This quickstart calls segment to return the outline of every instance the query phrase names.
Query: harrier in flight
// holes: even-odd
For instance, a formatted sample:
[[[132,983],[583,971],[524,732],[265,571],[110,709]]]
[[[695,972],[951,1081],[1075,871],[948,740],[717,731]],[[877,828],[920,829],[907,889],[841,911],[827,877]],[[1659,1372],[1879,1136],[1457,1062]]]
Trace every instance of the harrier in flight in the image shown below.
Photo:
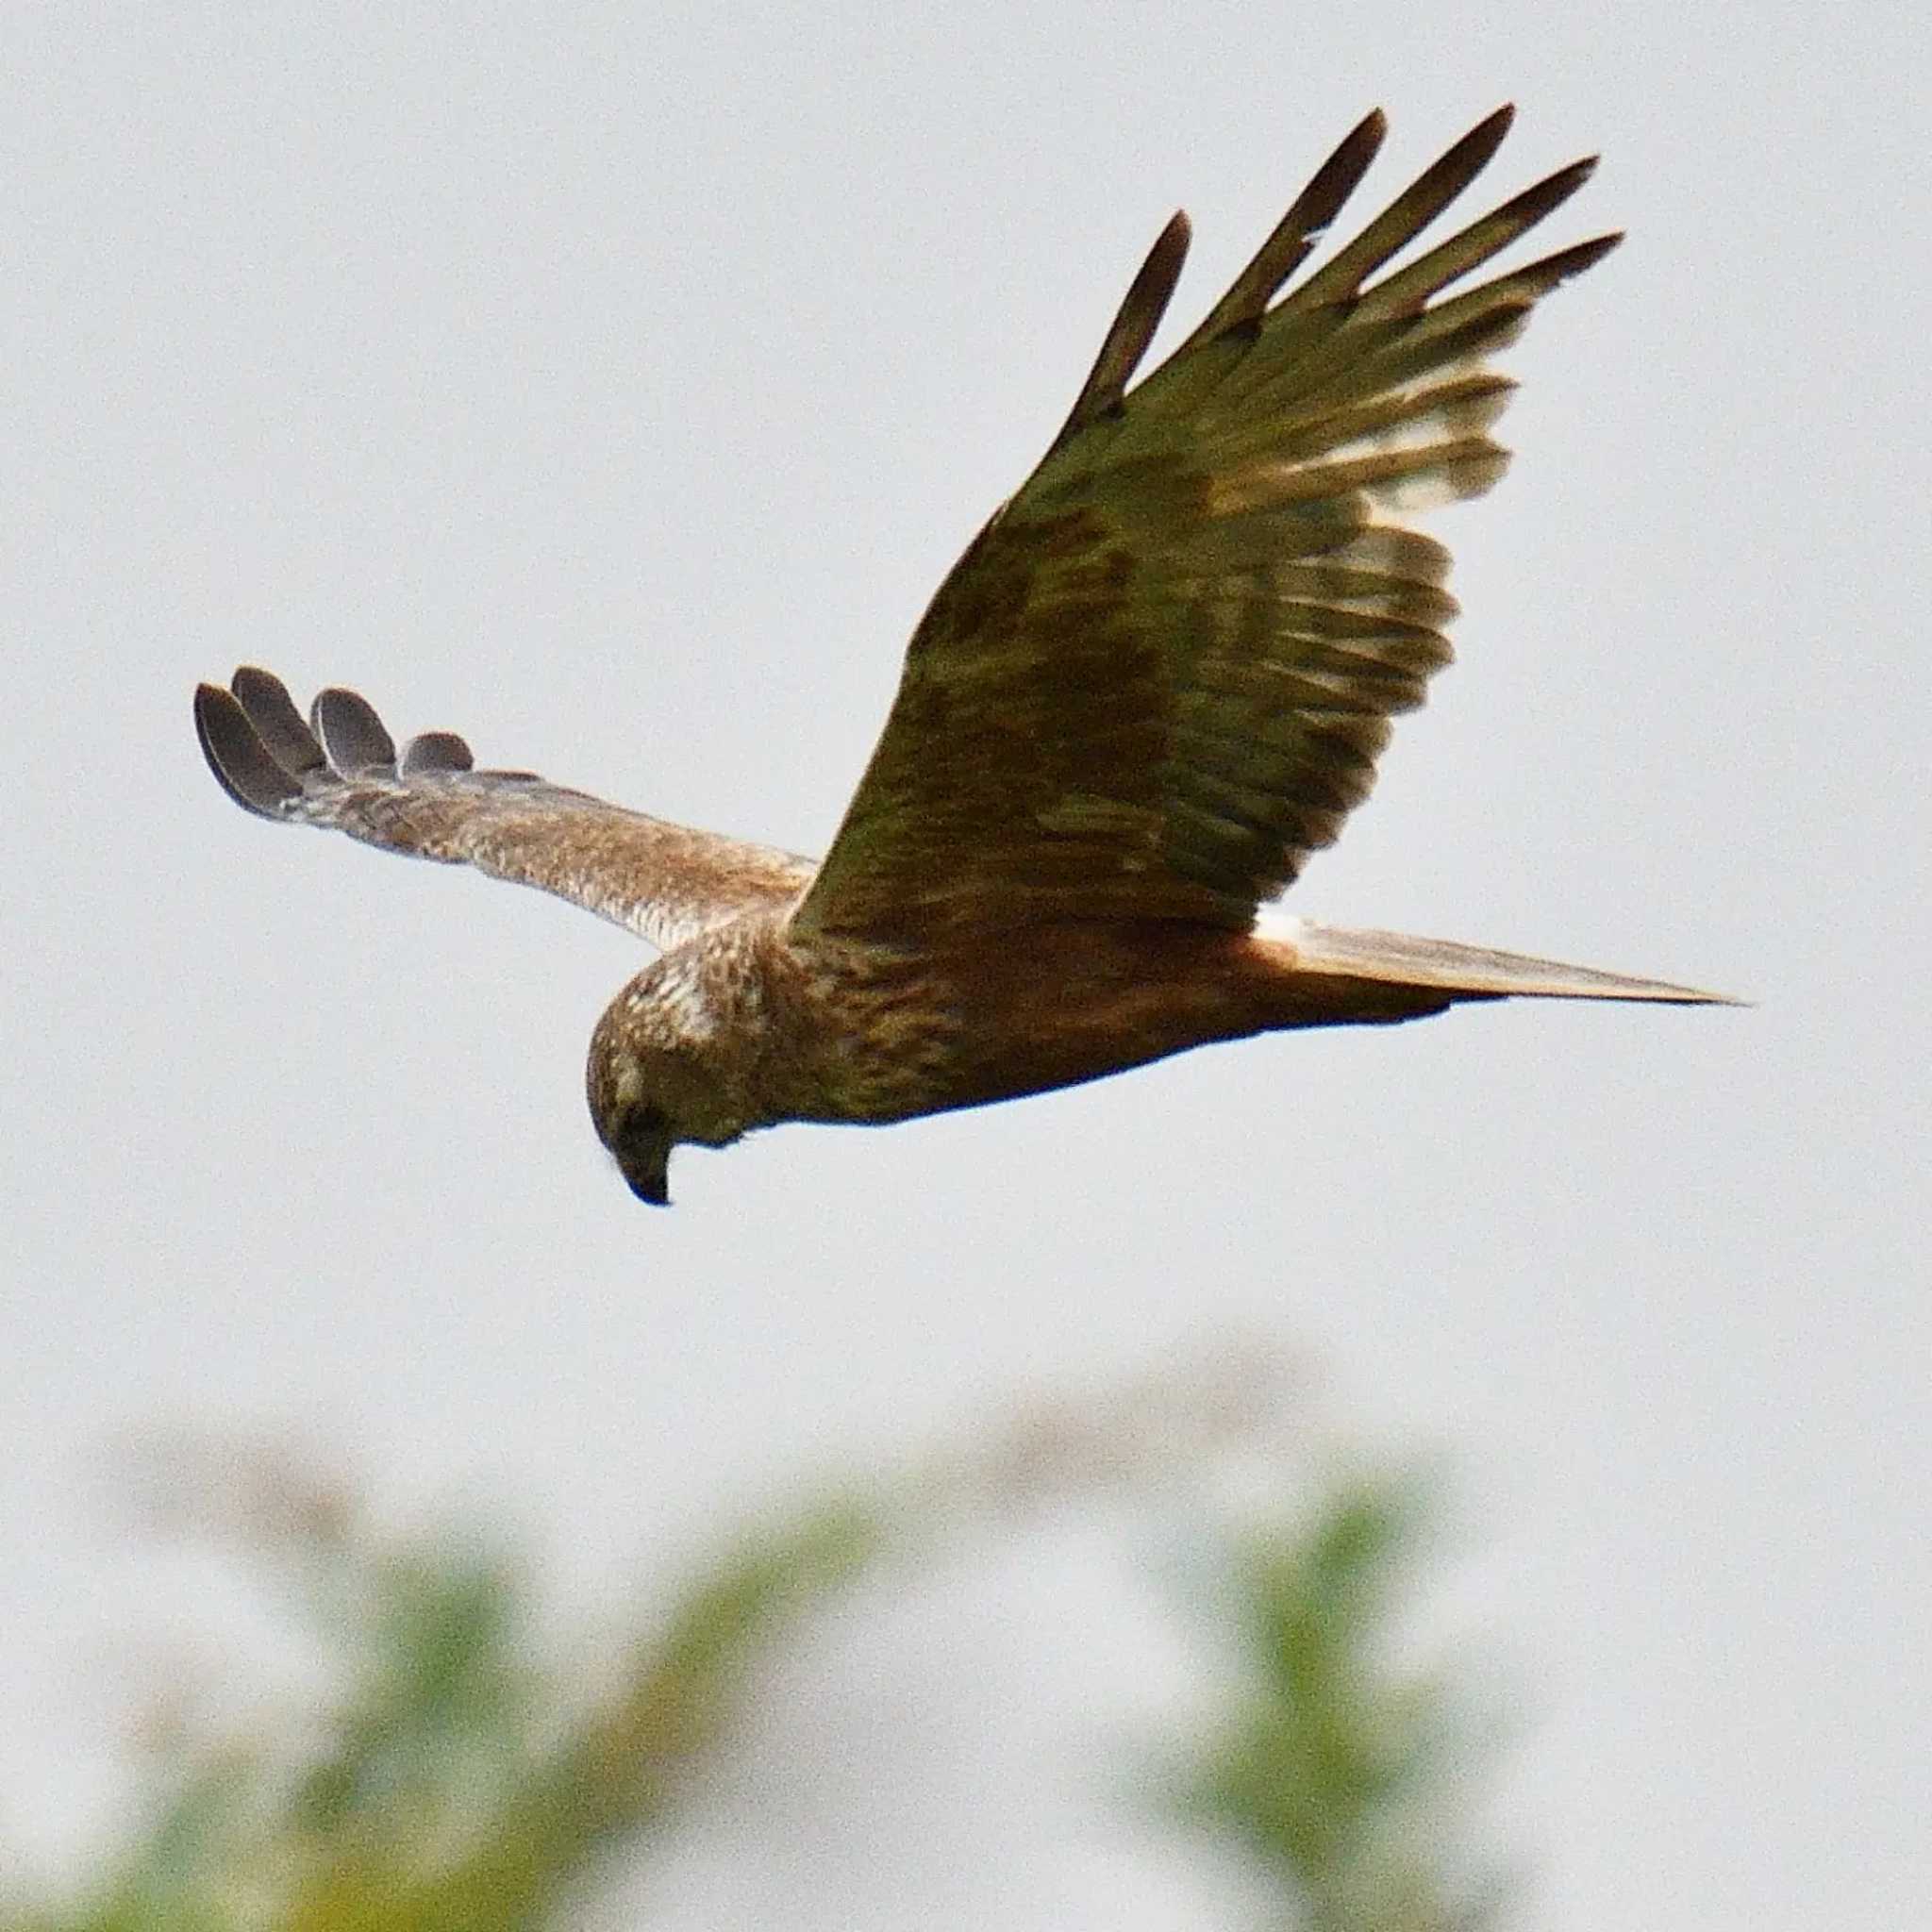
[[[250,667],[195,695],[199,741],[218,780],[246,810],[545,889],[626,927],[660,951],[603,1014],[590,1044],[587,1094],[597,1132],[640,1199],[666,1205],[671,1151],[786,1122],[887,1123],[1081,1083],[1196,1046],[1284,1028],[1408,1021],[1463,1002],[1522,995],[1695,1003],[1717,998],[1690,989],[1432,940],[1301,923],[1262,931],[1257,916],[1366,797],[1394,715],[1421,705],[1428,677],[1450,659],[1446,550],[1403,521],[1413,507],[1486,491],[1507,462],[1490,434],[1513,387],[1486,363],[1519,336],[1539,298],[1606,256],[1619,237],[1587,240],[1470,286],[1473,274],[1571,197],[1594,164],[1569,166],[1385,274],[1490,162],[1510,125],[1507,108],[1475,128],[1322,265],[1291,281],[1375,157],[1386,124],[1373,113],[1343,141],[1206,318],[1156,372],[1128,389],[1175,287],[1191,229],[1175,215],[1131,285],[1065,424],[1032,475],[974,538],[916,627],[885,730],[823,862],[669,824],[518,772],[477,770],[461,738],[434,731],[396,746],[364,698],[325,689],[305,721],[275,676]]]

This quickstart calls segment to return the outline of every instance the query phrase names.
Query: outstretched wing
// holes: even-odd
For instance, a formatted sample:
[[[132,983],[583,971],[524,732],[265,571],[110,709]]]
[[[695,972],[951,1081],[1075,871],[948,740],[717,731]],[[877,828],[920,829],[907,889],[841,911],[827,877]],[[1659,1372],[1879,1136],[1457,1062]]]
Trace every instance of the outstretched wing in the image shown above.
[[[1053,916],[1179,918],[1243,928],[1368,793],[1392,715],[1422,704],[1426,678],[1449,659],[1446,550],[1393,520],[1411,507],[1486,491],[1507,460],[1488,434],[1512,386],[1482,362],[1517,337],[1537,299],[1609,251],[1615,235],[1574,245],[1459,292],[1445,293],[1566,200],[1591,173],[1591,160],[1562,170],[1379,280],[1369,279],[1434,221],[1492,158],[1511,120],[1506,108],[1474,130],[1324,266],[1277,297],[1369,167],[1386,128],[1374,113],[1342,142],[1211,313],[1158,373],[1126,392],[1177,280],[1190,230],[1176,215],[1133,283],[1068,422],[1032,478],[990,522],[945,581],[916,632],[882,739],[795,924],[855,935],[1001,929]]]
[[[338,688],[321,692],[305,722],[278,678],[244,666],[227,689],[205,684],[196,691],[194,713],[202,748],[215,775],[237,804],[263,817],[332,828],[390,850],[445,862],[468,863],[493,876],[552,891],[664,947],[760,907],[780,910],[793,903],[814,874],[810,862],[775,850],[689,829],[625,809],[525,773],[475,770],[468,744],[450,732],[425,733],[398,751],[375,711],[358,693]]]

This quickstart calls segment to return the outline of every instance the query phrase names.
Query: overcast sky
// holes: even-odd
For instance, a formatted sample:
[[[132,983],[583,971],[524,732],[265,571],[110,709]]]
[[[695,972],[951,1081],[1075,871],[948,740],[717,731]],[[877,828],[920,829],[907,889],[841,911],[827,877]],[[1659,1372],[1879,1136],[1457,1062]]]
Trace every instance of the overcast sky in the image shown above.
[[[154,1420],[302,1432],[336,1444],[398,1514],[469,1494],[507,1500],[541,1541],[564,1606],[603,1607],[732,1503],[958,1425],[1020,1392],[1094,1384],[1231,1331],[1308,1349],[1372,1441],[1445,1452],[1471,1481],[1480,1558],[1457,1598],[1466,1624],[1528,1661],[1537,1702],[1502,1785],[1503,1835],[1535,1861],[1524,1921],[1542,1927],[1900,1927],[1926,1911],[1927,1624],[1926,896],[1927,30],[1914,7],[1382,6],[595,6],[556,10],[181,5],[8,8],[0,70],[5,841],[4,1336],[0,1336],[0,1819],[16,1840],[72,1857],[113,1810],[122,1693],[101,1660],[198,1627],[196,1592],[125,1538],[102,1501],[101,1444]],[[878,1133],[793,1128],[679,1162],[671,1215],[634,1204],[594,1143],[580,1094],[589,1027],[640,958],[627,939],[546,899],[245,818],[207,777],[189,724],[191,687],[244,660],[367,691],[399,731],[461,729],[480,754],[696,824],[822,850],[878,727],[910,625],[954,555],[1058,427],[1128,275],[1176,204],[1198,234],[1174,316],[1190,327],[1338,137],[1378,102],[1394,125],[1364,212],[1502,98],[1522,105],[1491,199],[1591,149],[1607,162],[1551,239],[1628,225],[1627,247],[1551,302],[1518,352],[1506,483],[1431,525],[1456,546],[1459,661],[1396,736],[1375,797],[1297,889],[1292,908],[1744,991],[1750,1012],[1503,1006],[1389,1031],[1281,1038],[1203,1053],[1078,1091]],[[656,1923],[887,1928],[1211,1924],[1189,1880],[1137,1885],[1009,1791],[1033,1745],[936,1768],[916,1733],[992,1674],[1124,1696],[1145,1648],[1108,1569],[1047,1544],[893,1607],[773,1722],[809,1764],[892,1645],[907,1679],[844,1808],[728,1833]],[[944,1831],[991,1841],[940,1883],[921,1855]]]

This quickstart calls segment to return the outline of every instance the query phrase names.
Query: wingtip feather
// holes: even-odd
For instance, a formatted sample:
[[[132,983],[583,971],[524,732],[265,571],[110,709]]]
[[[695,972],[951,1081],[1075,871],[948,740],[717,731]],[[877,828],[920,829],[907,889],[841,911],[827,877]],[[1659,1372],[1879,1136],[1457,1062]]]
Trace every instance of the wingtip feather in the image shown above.
[[[320,691],[311,706],[310,725],[327,757],[329,764],[343,774],[393,770],[397,757],[393,741],[372,705],[358,692],[338,687]]]
[[[415,735],[403,748],[398,764],[400,774],[407,777],[425,773],[464,773],[474,769],[474,756],[466,741],[457,734],[445,731],[433,731]]]
[[[323,769],[325,763],[324,750],[300,713],[282,680],[258,666],[245,665],[236,668],[229,688],[268,753],[284,771],[298,781],[310,773]]]
[[[280,818],[283,806],[301,793],[301,782],[275,759],[233,691],[210,683],[198,684],[192,705],[197,737],[208,767],[228,796],[244,810],[269,819]]]
[[[1049,454],[1060,449],[1092,421],[1120,408],[1127,384],[1144,357],[1174,291],[1191,240],[1191,224],[1184,209],[1173,214],[1148,253],[1122,302],[1069,417],[1050,447]]]

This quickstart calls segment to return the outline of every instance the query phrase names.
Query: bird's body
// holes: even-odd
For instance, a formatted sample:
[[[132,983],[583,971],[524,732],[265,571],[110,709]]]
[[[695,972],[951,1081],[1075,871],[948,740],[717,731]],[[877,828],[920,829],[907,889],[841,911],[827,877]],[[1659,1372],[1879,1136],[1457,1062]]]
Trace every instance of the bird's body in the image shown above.
[[[662,1016],[665,1052],[684,1050],[707,1091],[731,1094],[744,1127],[788,1123],[885,1124],[1075,1085],[1208,1043],[1299,1026],[1403,1020],[1439,1011],[1457,998],[1497,997],[1497,993],[1376,983],[1311,970],[1291,940],[1159,922],[1069,922],[1032,927],[1013,945],[962,958],[938,947],[792,937],[780,916],[757,914],[684,943],[639,978],[636,1004],[613,1008],[612,1033],[638,1031],[648,1013]]]
[[[1036,473],[975,539],[919,625],[887,729],[823,863],[663,823],[519,773],[475,772],[461,739],[432,732],[397,750],[373,710],[354,692],[325,691],[306,722],[277,679],[252,668],[196,694],[196,724],[214,773],[245,808],[544,888],[625,925],[663,950],[608,1009],[591,1041],[588,1094],[599,1133],[641,1199],[665,1202],[670,1150],[789,1121],[885,1123],[1071,1086],[1195,1046],[1287,1027],[1395,1022],[1511,994],[1705,1003],[1691,989],[1407,936],[1299,924],[1269,930],[1256,917],[1366,795],[1393,714],[1422,703],[1425,679],[1447,660],[1447,552],[1394,519],[1419,500],[1480,493],[1506,460],[1488,434],[1511,388],[1482,360],[1515,338],[1538,298],[1607,252],[1615,236],[1577,244],[1454,295],[1442,294],[1575,192],[1591,164],[1566,168],[1380,280],[1370,279],[1480,172],[1507,129],[1507,110],[1486,121],[1311,276],[1279,294],[1374,156],[1383,124],[1373,115],[1341,145],[1203,325],[1152,377],[1126,388],[1172,293],[1188,236],[1176,216],[1133,284],[1067,423]]]

